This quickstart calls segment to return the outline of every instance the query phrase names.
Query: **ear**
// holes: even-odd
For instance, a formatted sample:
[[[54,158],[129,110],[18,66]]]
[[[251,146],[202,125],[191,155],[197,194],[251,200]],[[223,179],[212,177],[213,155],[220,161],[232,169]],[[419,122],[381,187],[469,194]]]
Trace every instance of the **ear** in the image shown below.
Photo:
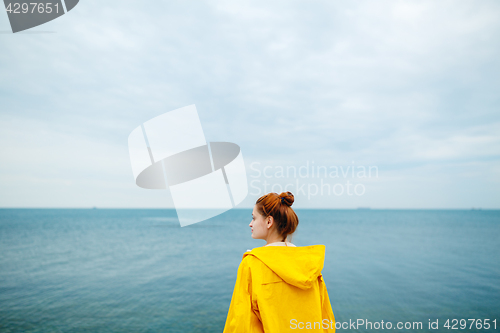
[[[268,229],[271,228],[274,223],[274,220],[272,216],[268,216],[267,219],[266,224],[267,222],[267,227]]]

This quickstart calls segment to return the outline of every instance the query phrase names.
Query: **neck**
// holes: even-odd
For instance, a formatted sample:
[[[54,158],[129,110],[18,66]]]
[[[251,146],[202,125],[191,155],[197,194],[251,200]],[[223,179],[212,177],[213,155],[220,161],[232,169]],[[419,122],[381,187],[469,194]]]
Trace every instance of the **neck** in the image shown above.
[[[277,242],[282,242],[283,240],[283,238],[277,235],[276,236],[270,237],[267,238],[266,241],[267,242],[266,245]],[[286,242],[286,239],[285,240]]]

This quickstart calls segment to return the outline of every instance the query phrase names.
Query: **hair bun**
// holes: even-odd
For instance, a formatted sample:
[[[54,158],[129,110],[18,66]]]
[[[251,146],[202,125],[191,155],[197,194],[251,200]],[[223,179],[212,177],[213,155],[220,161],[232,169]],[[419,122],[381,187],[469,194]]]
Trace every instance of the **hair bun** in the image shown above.
[[[290,192],[282,192],[278,197],[281,201],[283,203],[287,205],[288,206],[292,206],[292,205],[294,202],[294,197],[292,193]]]

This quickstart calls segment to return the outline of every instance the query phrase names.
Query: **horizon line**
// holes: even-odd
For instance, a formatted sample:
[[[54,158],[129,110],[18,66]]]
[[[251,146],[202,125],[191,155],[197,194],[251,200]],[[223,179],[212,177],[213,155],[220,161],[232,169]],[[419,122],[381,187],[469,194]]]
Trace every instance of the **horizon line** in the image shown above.
[[[317,207],[313,208],[301,207],[294,208],[294,210],[500,210],[500,208],[487,208],[477,206],[479,207],[461,208],[446,208],[442,207],[438,208],[384,208],[366,207],[344,208],[329,208]],[[173,207],[105,207],[93,206],[87,207],[88,206],[84,207],[0,207],[0,209],[86,209],[90,210],[105,209],[124,209],[137,210],[141,209],[162,210],[177,210]],[[239,207],[230,209],[231,210],[242,210],[251,209],[254,207]]]

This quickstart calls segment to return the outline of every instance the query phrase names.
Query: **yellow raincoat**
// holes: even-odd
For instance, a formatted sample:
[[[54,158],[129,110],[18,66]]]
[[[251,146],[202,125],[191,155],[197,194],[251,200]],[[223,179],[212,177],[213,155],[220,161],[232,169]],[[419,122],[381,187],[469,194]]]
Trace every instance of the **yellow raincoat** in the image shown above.
[[[271,333],[294,332],[335,332],[335,321],[328,294],[321,272],[324,264],[325,245],[313,245],[301,247],[281,246],[271,246],[259,247],[245,253],[238,270],[236,282],[223,333],[240,333],[261,332]]]

